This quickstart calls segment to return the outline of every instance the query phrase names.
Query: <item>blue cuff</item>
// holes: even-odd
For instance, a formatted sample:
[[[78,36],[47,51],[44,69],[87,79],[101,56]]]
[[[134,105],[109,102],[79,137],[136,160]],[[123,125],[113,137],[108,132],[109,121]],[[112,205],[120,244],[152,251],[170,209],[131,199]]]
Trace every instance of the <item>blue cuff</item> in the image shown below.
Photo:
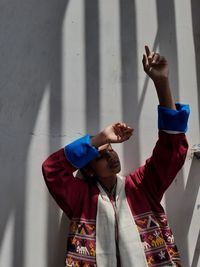
[[[90,135],[86,135],[76,140],[69,144],[64,147],[64,152],[66,157],[70,162],[71,164],[77,168],[81,168],[85,166],[88,163],[99,155],[99,153],[97,149],[93,146],[91,145],[90,140]]]
[[[188,119],[190,112],[190,110],[189,105],[179,104],[181,103],[176,103],[176,110],[175,110],[158,105],[158,126],[159,130],[166,130],[182,132],[186,132],[188,127],[187,126]]]

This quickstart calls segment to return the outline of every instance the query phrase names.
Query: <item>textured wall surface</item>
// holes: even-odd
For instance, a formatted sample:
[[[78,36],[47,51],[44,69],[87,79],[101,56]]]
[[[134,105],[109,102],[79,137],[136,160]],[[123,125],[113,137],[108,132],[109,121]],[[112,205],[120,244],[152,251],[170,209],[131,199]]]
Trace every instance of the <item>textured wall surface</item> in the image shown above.
[[[191,105],[191,112],[188,135],[190,147],[200,141],[200,4],[198,0],[178,0],[174,1],[144,0],[47,0],[0,0],[0,170],[0,266],[9,267],[63,267],[68,222],[56,205],[47,191],[41,172],[41,164],[48,155],[72,140],[86,133],[94,134],[112,122],[124,121],[135,128],[134,137],[125,144],[115,146],[123,163],[122,173],[125,174],[142,164],[151,153],[157,137],[157,97],[152,83],[143,72],[141,61],[145,44],[165,55],[169,62],[171,86],[176,100]],[[180,172],[163,199],[182,258],[184,267],[199,267],[200,236],[199,238],[200,204],[199,183],[200,161],[192,157],[189,151],[184,168]]]

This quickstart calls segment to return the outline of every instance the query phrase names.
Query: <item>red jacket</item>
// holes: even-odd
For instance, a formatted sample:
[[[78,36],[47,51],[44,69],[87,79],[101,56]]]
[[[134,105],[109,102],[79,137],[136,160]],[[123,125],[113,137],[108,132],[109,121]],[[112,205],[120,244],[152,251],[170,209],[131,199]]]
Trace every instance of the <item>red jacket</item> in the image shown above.
[[[159,131],[159,138],[154,149],[151,157],[147,160],[145,164],[125,177],[125,189],[126,197],[134,219],[139,231],[141,240],[144,246],[144,250],[148,266],[180,266],[180,260],[171,230],[168,224],[166,216],[160,202],[164,193],[173,180],[184,163],[188,147],[188,144],[184,133],[176,134],[169,134],[163,131]],[[76,169],[65,156],[64,149],[62,149],[52,154],[43,164],[42,168],[46,184],[51,194],[61,208],[71,220],[71,223],[68,240],[68,248],[66,262],[67,266],[96,266],[95,250],[96,234],[96,225],[97,205],[99,193],[98,187],[83,180],[74,177],[73,173]],[[79,255],[79,249],[80,243],[87,253]]]

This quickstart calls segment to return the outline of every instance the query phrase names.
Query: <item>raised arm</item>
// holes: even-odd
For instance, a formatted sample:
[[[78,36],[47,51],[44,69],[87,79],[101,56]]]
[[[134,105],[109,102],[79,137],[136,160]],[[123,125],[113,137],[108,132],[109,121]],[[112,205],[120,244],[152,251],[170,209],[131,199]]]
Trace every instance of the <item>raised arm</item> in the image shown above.
[[[134,173],[130,174],[133,181],[137,183],[138,186],[141,186],[158,201],[160,201],[165,191],[171,183],[183,165],[186,157],[188,146],[185,134],[187,130],[187,125],[189,114],[189,107],[190,106],[178,103],[175,104],[169,85],[168,75],[169,71],[167,62],[165,58],[154,52],[150,52],[149,48],[146,45],[145,50],[146,53],[143,56],[143,64],[144,70],[154,82],[159,101],[158,112],[158,121],[159,137],[151,157],[146,161],[145,165],[141,167]]]
[[[159,102],[158,111],[158,128],[169,133],[170,130],[172,134],[178,133],[176,132],[183,133],[187,132],[187,123],[189,115],[190,110],[189,109],[189,105],[183,105],[175,102],[170,88],[169,79],[169,70],[167,61],[164,57],[159,54],[154,52],[155,51],[150,52],[149,47],[145,45],[145,54],[143,54],[143,59],[142,61],[144,70],[154,83],[156,90]]]

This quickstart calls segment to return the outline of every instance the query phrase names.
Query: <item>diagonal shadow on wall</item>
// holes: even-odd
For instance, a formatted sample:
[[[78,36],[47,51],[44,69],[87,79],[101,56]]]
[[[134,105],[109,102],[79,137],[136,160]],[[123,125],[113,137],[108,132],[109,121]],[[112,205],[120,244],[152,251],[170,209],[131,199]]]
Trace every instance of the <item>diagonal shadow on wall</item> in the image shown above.
[[[193,257],[192,262],[192,263],[191,267],[198,267],[200,255],[200,230],[197,238],[197,241]]]
[[[121,58],[121,79],[122,101],[121,99],[122,107],[122,117],[123,121],[134,128],[134,139],[133,143],[129,142],[124,144],[124,153],[123,157],[124,161],[124,169],[128,172],[139,165],[140,153],[139,145],[138,112],[138,80],[138,70],[137,47],[137,37],[136,18],[135,1],[131,0],[120,0],[120,36]]]
[[[14,2],[9,0],[5,3],[1,0],[1,11],[0,24],[4,26],[0,28],[1,68],[0,67],[1,94],[0,132],[1,140],[1,146],[0,155],[1,159],[0,200],[1,219],[0,228],[0,248],[2,248],[2,244],[6,227],[11,216],[13,216],[14,231],[13,242],[13,247],[12,266],[19,267],[24,267],[25,249],[25,228],[26,196],[25,196],[27,181],[27,159],[31,138],[38,134],[33,132],[41,100],[43,96],[46,85],[49,83],[51,90],[50,132],[56,130],[58,135],[61,128],[61,106],[59,106],[61,97],[61,88],[60,83],[61,75],[60,71],[61,59],[61,31],[64,13],[67,6],[67,1],[59,1],[59,3],[54,1],[22,1]],[[58,219],[57,211],[49,215],[49,222],[56,224]],[[54,235],[51,231],[51,224],[48,227],[48,243],[50,249]],[[56,144],[49,143],[51,151],[60,142],[58,137]],[[49,259],[49,251],[47,256]]]
[[[199,54],[200,48],[200,15],[199,17],[200,11],[200,4],[198,0],[191,0],[192,21],[193,31],[194,46],[195,52],[196,68],[197,88],[198,99],[199,123],[199,128],[200,126],[200,52]],[[199,258],[200,252],[200,232],[199,232],[193,258],[191,267],[197,267],[200,260]],[[198,170],[197,173],[199,173]],[[194,193],[192,192],[191,192],[192,194]],[[200,132],[200,127],[199,130]],[[199,184],[198,187],[199,189]]]
[[[166,57],[169,63],[170,73],[170,82],[173,94],[176,102],[178,101],[179,97],[178,61],[176,29],[175,6],[173,1],[166,1],[161,3],[161,1],[157,0],[156,3],[157,9],[158,37],[159,43],[160,53]],[[180,228],[178,223],[179,221],[178,212],[176,217],[173,212],[181,207],[178,204],[180,199],[184,194],[184,182],[183,173],[184,172],[180,171],[174,183],[168,190],[165,195],[166,197],[166,210],[169,218],[170,224],[173,230],[176,237],[176,241],[179,249],[184,266],[189,266],[188,249],[187,236],[185,233],[179,234]],[[178,181],[178,187],[176,182],[176,181]]]
[[[62,77],[62,33],[62,27],[64,18],[68,5],[68,1],[54,2],[52,6],[52,11],[50,21],[53,30],[51,33],[52,37],[51,44],[52,54],[51,58],[51,62],[49,62],[49,66],[53,66],[48,70],[50,71],[51,83],[49,113],[49,131],[50,135],[49,142],[49,154],[57,150],[61,147],[62,125],[62,83],[61,85]],[[63,215],[61,221],[59,219],[59,209],[56,204],[52,197],[49,194],[48,199],[48,217],[47,240],[46,246],[47,248],[47,267],[64,266],[64,262],[66,251],[67,231],[69,222],[65,215]]]
[[[199,160],[198,160],[194,157],[191,164],[190,169],[188,176],[187,183],[185,187],[184,193],[181,197],[180,202],[180,206],[181,212],[176,221],[178,225],[182,225],[181,226],[184,230],[184,231],[180,233],[187,237],[189,234],[189,232],[193,216],[196,206],[196,202],[198,195],[200,183],[199,176],[200,168],[199,164]],[[195,254],[190,256],[192,257],[193,255],[193,259],[191,261],[192,265],[187,264],[189,265],[187,266],[197,267],[199,253],[199,241],[197,238],[196,247],[194,253]],[[195,264],[196,261],[196,266]]]
[[[85,47],[85,89],[86,101],[85,105],[86,111],[86,120],[85,124],[86,126],[85,131],[88,133],[93,135],[99,132],[100,118],[100,104],[99,85],[100,73],[99,46],[99,17],[98,0],[84,0],[84,25]],[[63,212],[60,226],[59,233],[56,233],[53,239],[56,239],[57,234],[57,244],[56,251],[53,255],[53,259],[50,266],[64,266],[64,262],[63,259],[65,258],[66,250],[66,244],[68,232],[69,220]],[[58,213],[54,206],[54,201],[49,208],[49,212]],[[58,223],[58,217],[54,214],[53,219],[54,217],[53,226],[54,229]],[[57,116],[58,122],[63,115],[57,112]],[[48,247],[50,247],[53,240],[48,240]],[[50,236],[51,228],[50,226],[48,235]],[[51,257],[50,254],[49,252],[49,257]],[[59,145],[57,143],[57,148]],[[60,102],[60,100],[57,101]]]
[[[200,63],[200,41],[200,19],[199,15],[200,9],[200,4],[198,0],[191,0],[192,19],[193,30],[194,46],[195,51],[196,67],[197,86],[198,97],[198,101],[199,119],[199,126],[200,124]]]
[[[92,134],[96,134],[99,132],[100,124],[100,61],[99,38],[99,15],[98,0],[85,0],[84,12],[85,20],[85,78],[86,100],[86,132]]]

